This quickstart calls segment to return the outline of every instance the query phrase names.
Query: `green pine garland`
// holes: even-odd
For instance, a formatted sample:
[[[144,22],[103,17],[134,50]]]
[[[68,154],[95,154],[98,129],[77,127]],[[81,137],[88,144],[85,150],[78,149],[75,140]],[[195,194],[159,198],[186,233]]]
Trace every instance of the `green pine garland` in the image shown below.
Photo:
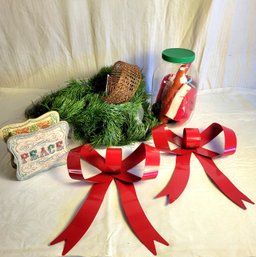
[[[107,74],[111,72],[112,67],[104,67],[93,77],[88,80],[71,80],[66,87],[43,97],[37,102],[32,104],[25,112],[26,118],[35,118],[51,110],[59,112],[61,120],[65,120],[73,127],[75,139],[79,140],[83,143],[91,143],[94,147],[101,146],[117,146],[129,144],[134,142],[147,140],[150,135],[151,128],[160,123],[158,121],[151,112],[148,100],[149,95],[146,92],[146,85],[143,78],[135,95],[129,102],[121,104],[109,104],[103,101],[101,97],[105,95],[105,90]],[[142,120],[138,116],[143,116]]]

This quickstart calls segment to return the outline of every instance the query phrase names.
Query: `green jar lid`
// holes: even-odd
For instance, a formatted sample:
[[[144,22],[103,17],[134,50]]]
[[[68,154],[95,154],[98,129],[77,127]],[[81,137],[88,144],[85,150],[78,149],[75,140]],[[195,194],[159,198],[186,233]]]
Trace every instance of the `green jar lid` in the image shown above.
[[[162,53],[162,59],[168,62],[177,63],[191,63],[193,62],[195,58],[195,54],[192,50],[181,48],[167,48],[169,49],[165,49]]]

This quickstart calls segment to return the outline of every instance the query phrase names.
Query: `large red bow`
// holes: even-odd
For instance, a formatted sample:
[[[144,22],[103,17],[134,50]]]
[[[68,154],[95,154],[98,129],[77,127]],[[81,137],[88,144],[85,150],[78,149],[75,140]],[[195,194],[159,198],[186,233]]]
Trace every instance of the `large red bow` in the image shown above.
[[[88,144],[72,149],[69,153],[67,159],[67,164],[70,177],[74,179],[92,182],[93,185],[84,203],[74,218],[66,229],[55,239],[50,243],[52,245],[65,240],[65,243],[62,255],[65,255],[80,239],[87,231],[94,219],[100,207],[110,183],[114,180],[118,189],[123,209],[129,224],[136,235],[140,240],[152,253],[156,255],[154,240],[166,245],[169,245],[158,233],[153,227],[147,218],[137,198],[136,192],[133,183],[142,179],[151,179],[156,177],[158,173],[158,169],[160,161],[159,151],[155,148],[145,144],[141,144],[135,151],[122,161],[122,149],[118,148],[108,148],[106,151],[106,157],[105,159]],[[101,173],[92,177],[85,179],[83,175],[80,160],[80,156],[89,163],[99,169]],[[142,178],[127,172],[142,161],[145,159],[145,171]]]
[[[251,200],[234,186],[231,182],[217,167],[211,158],[233,154],[236,150],[236,136],[234,131],[217,123],[213,123],[201,133],[197,128],[185,128],[183,132],[183,138],[177,135],[167,128],[165,124],[155,127],[152,131],[153,138],[155,145],[159,150],[176,155],[176,165],[171,179],[166,186],[156,197],[168,196],[169,203],[174,202],[181,194],[185,188],[189,178],[190,168],[190,157],[193,152],[203,167],[206,173],[216,185],[226,196],[243,209],[246,209],[243,200],[248,202],[254,204]],[[222,132],[224,133],[224,151],[220,153],[209,150],[203,147]],[[179,147],[171,151],[168,141],[178,146]]]

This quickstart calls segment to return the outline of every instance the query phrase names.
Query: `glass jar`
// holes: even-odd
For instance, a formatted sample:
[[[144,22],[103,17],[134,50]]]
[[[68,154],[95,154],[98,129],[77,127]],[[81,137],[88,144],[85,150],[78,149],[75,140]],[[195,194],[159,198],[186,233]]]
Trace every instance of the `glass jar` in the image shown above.
[[[179,48],[167,48],[162,53],[162,60],[154,72],[152,84],[151,99],[152,110],[155,115],[161,122],[166,123],[178,122],[183,123],[189,119],[193,111],[195,106],[198,84],[198,74],[193,64],[192,64],[195,58],[195,53],[189,49]]]

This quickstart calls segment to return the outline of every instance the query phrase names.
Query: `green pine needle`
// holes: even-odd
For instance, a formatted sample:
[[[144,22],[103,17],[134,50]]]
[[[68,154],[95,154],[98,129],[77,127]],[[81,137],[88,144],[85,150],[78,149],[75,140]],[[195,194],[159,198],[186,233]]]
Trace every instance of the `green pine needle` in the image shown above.
[[[151,133],[151,128],[159,124],[158,120],[151,113],[148,101],[149,96],[146,92],[146,86],[143,78],[138,89],[134,96],[129,102],[121,104],[109,104],[103,101],[101,97],[105,95],[105,90],[107,74],[111,72],[111,67],[104,67],[94,76],[88,80],[73,80],[69,82],[67,86],[57,91],[42,97],[38,102],[34,103],[26,109],[25,114],[27,118],[35,118],[51,110],[59,112],[61,120],[65,120],[73,127],[75,139],[79,140],[83,143],[91,143],[94,147],[101,146],[117,146],[129,144],[138,141],[143,141],[148,139]]]

